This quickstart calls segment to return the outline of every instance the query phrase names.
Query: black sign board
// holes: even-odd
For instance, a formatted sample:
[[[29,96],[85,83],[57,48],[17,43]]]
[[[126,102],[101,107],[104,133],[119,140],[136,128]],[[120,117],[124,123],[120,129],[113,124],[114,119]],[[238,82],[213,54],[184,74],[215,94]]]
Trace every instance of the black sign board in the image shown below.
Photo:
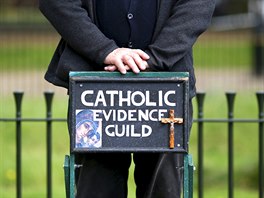
[[[189,80],[188,73],[166,72],[142,72],[139,74],[130,73],[123,75],[117,72],[70,72],[70,80],[71,130],[71,151],[74,152],[164,152],[187,152],[188,119],[187,115],[189,98],[188,100]]]

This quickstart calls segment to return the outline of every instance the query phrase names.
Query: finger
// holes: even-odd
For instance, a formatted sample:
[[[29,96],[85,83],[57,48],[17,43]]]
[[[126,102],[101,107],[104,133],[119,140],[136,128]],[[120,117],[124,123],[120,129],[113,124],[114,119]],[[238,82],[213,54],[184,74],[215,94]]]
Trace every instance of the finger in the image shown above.
[[[114,65],[109,65],[103,68],[105,69],[103,70],[111,72],[118,70],[116,66]],[[128,72],[131,68],[126,65],[125,64],[125,68]]]
[[[126,74],[126,69],[121,59],[116,59],[115,64],[114,64],[117,68],[120,73],[122,74]]]
[[[104,68],[105,71],[109,71],[112,72],[117,70],[117,67],[114,65],[109,65],[105,67]]]
[[[147,70],[149,67],[148,62],[147,61],[143,61],[144,64]]]
[[[125,65],[125,67],[127,71],[131,70],[131,68],[129,66]]]
[[[146,66],[144,62],[145,62],[147,61],[143,60],[142,59],[138,54],[134,53],[133,52],[132,56],[136,64],[140,70],[145,70],[146,68]]]
[[[127,71],[132,69],[127,65],[124,65],[124,66]],[[111,69],[110,67],[111,71],[113,66],[113,69],[117,70],[117,67],[114,65],[109,66],[111,67]],[[107,67],[108,67],[108,66],[107,65]]]
[[[123,57],[123,61],[130,69],[131,67],[131,70],[135,73],[139,73],[140,71],[138,67],[133,58],[129,55],[124,55]]]
[[[137,53],[142,59],[147,60],[150,58],[149,55],[145,52],[139,49],[134,49],[133,51]]]

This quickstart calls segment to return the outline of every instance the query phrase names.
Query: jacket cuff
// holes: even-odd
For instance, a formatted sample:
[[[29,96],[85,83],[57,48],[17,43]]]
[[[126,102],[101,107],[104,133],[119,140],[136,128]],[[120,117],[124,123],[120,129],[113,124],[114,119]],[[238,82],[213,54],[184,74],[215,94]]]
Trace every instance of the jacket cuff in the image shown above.
[[[155,60],[154,56],[152,56],[151,52],[149,50],[145,50],[145,54],[146,52],[149,56],[150,57],[147,61],[149,68],[151,71],[160,71],[164,70],[162,66],[159,66]]]
[[[100,66],[104,66],[105,65],[104,63],[105,59],[107,56],[109,54],[113,51],[119,47],[114,43],[112,45],[108,45],[110,46],[100,52],[97,57],[96,59],[96,63],[100,65]]]

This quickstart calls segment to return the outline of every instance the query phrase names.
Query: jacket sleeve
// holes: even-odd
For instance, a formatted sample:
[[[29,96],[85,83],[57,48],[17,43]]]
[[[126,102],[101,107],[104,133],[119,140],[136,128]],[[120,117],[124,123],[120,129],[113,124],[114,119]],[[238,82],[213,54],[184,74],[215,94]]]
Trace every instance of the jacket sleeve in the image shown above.
[[[199,35],[207,29],[211,21],[212,16],[215,6],[215,0],[177,0],[173,5],[170,11],[170,15],[161,29],[157,36],[154,37],[153,43],[147,47],[146,52],[151,57],[148,61],[150,68],[158,71],[169,70],[174,65],[182,58],[191,50],[193,45],[197,39]]]
[[[100,65],[102,65],[105,58],[110,52],[117,48],[117,46],[114,41],[107,38],[97,27],[92,21],[88,14],[87,10],[83,8],[81,0],[39,0],[39,8],[40,10],[66,42],[78,53],[84,57],[89,59]]]

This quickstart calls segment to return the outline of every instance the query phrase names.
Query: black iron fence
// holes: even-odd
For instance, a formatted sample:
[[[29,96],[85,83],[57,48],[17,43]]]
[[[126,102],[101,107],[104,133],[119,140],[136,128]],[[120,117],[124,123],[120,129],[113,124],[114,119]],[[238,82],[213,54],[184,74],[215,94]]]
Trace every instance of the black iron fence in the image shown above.
[[[52,143],[51,145],[52,139],[52,123],[55,122],[66,122],[66,118],[52,118],[52,104],[54,92],[46,92],[44,93],[46,105],[46,117],[44,118],[22,118],[22,113],[21,109],[22,105],[22,100],[24,93],[22,92],[14,92],[15,103],[16,109],[15,118],[0,118],[0,121],[5,122],[15,122],[16,124],[16,196],[17,198],[21,198],[22,196],[22,184],[21,177],[22,179],[21,166],[21,155],[22,149],[21,142],[22,136],[21,138],[22,128],[22,122],[45,122],[46,124],[46,149],[47,157],[46,155],[47,162],[46,166],[47,170],[47,197],[50,198],[52,197]]]
[[[238,119],[234,118],[234,105],[235,93],[226,93],[228,110],[227,118],[217,119],[204,118],[204,101],[205,93],[198,93],[197,96],[198,112],[197,119],[193,121],[198,123],[198,197],[200,198],[204,197],[203,194],[203,185],[204,181],[203,176],[204,176],[203,171],[203,144],[204,144],[203,140],[204,124],[207,123],[217,122],[218,123],[228,123],[228,155],[227,153],[228,161],[228,198],[234,198],[234,151],[233,153],[234,145],[234,139],[233,141],[234,133],[234,123],[258,123],[259,132],[258,136],[259,142],[258,141],[259,146],[258,150],[259,156],[259,163],[258,167],[259,171],[258,177],[259,176],[258,180],[259,198],[263,198],[264,181],[263,168],[263,156],[264,152],[263,147],[264,136],[263,135],[264,113],[263,108],[264,94],[263,92],[259,92],[256,94],[258,103],[258,119]]]
[[[226,118],[204,118],[204,103],[205,93],[198,93],[196,98],[197,100],[197,118],[193,120],[197,127],[197,139],[198,151],[197,174],[198,176],[197,181],[198,185],[196,190],[198,198],[204,198],[204,129],[204,125],[208,123],[223,123],[228,125],[227,129],[228,135],[228,151],[227,155],[228,161],[228,168],[227,172],[228,176],[227,186],[228,192],[228,198],[234,198],[234,155],[233,151],[234,147],[234,142],[233,138],[234,134],[234,124],[239,123],[254,123],[258,125],[258,192],[259,198],[263,198],[264,189],[264,164],[263,162],[264,148],[263,144],[264,140],[264,112],[263,108],[264,98],[264,92],[257,92],[256,94],[257,98],[258,114],[256,119],[247,118],[243,119],[236,119],[234,116],[234,104],[236,93],[232,92],[233,93],[226,93],[227,103],[227,108],[228,110]],[[46,92],[44,93],[46,104],[46,118],[23,118],[21,111],[23,92],[14,92],[16,111],[15,118],[0,118],[0,122],[11,122],[16,124],[16,198],[22,198],[21,163],[21,153],[22,149],[21,144],[22,122],[41,122],[46,123],[46,154],[47,152],[46,161],[47,177],[46,192],[47,198],[52,198],[52,168],[51,164],[52,160],[52,136],[53,130],[52,124],[56,122],[66,122],[66,118],[53,118],[52,110],[53,98],[54,92]]]

